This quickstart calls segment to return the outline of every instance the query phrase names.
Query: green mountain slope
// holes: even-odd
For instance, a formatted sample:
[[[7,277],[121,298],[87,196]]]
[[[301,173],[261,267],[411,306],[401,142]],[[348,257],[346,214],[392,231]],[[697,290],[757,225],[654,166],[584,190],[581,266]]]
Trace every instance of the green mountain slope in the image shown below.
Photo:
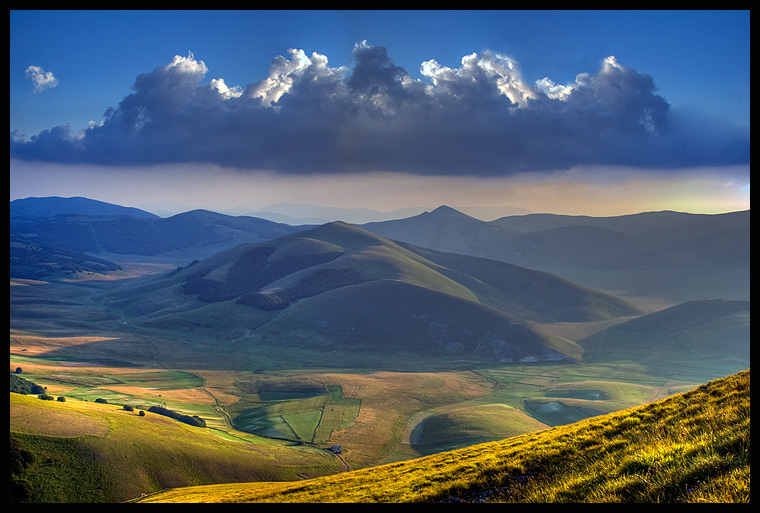
[[[578,341],[587,353],[586,362],[632,359],[647,367],[650,373],[675,378],[677,373],[672,367],[671,361],[677,359],[681,364],[681,369],[689,368],[692,373],[702,368],[726,374],[735,371],[737,364],[746,369],[750,364],[750,301],[714,300],[691,301],[620,323]],[[659,358],[650,358],[655,353]]]
[[[252,346],[273,345],[340,351],[422,355],[475,356],[493,361],[579,360],[583,352],[577,344],[537,331],[534,322],[599,320],[643,313],[635,307],[614,297],[578,286],[558,277],[496,261],[436,252],[398,243],[352,225],[336,222],[267,242],[239,246],[196,263],[136,290],[119,290],[113,300],[138,317],[134,321],[155,327],[185,329],[205,326],[219,338],[244,331]],[[223,314],[224,322],[212,321]]]
[[[146,498],[144,502],[483,502],[669,502],[750,502],[750,371],[709,382],[685,394],[679,394],[658,402],[539,432],[404,462],[294,483],[255,483],[205,486],[171,490]]]

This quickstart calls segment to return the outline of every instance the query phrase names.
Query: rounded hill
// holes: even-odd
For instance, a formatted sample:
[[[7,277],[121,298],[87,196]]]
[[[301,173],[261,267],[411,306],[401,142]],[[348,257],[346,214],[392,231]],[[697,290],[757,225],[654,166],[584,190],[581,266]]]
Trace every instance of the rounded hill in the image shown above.
[[[224,315],[226,321],[206,323],[215,336],[225,338],[225,330],[244,330],[249,340],[258,345],[328,346],[334,349],[447,356],[475,357],[493,361],[543,361],[581,358],[582,351],[578,345],[540,332],[534,325],[538,322],[598,320],[641,313],[634,307],[614,297],[572,283],[553,275],[487,259],[442,253],[396,242],[353,225],[335,222],[266,242],[242,245],[190,265],[133,292],[128,300],[122,291],[119,301],[132,303],[132,312],[151,312],[141,321],[186,326],[203,324],[201,318]]]

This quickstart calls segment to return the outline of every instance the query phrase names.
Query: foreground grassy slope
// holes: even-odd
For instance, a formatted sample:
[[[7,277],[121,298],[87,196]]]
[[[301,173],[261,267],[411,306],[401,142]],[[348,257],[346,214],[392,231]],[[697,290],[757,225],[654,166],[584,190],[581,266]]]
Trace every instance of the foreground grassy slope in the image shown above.
[[[395,464],[294,483],[255,483],[198,487],[172,490],[147,498],[145,502],[480,502],[750,502],[750,371],[745,371],[652,404],[590,419],[571,425]]]
[[[312,447],[272,442],[234,431],[220,432],[213,429],[194,427],[151,412],[142,417],[138,411],[126,411],[115,405],[73,400],[62,402],[40,400],[35,396],[10,393],[10,429],[11,447],[32,455],[32,464],[17,472],[17,480],[28,484],[28,502],[118,502],[171,487],[259,480],[293,480],[340,472],[345,468],[342,462],[329,452]]]

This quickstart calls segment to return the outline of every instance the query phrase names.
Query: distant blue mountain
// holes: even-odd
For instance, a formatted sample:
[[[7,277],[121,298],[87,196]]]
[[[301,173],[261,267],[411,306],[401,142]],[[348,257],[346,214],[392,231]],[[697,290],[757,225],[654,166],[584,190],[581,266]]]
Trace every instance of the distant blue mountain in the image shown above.
[[[120,269],[119,264],[100,257],[119,260],[119,255],[127,255],[148,257],[163,255],[162,259],[182,265],[195,258],[201,258],[240,244],[265,241],[307,229],[247,216],[234,217],[202,210],[196,210],[165,218],[134,208],[120,206],[80,197],[74,198],[47,197],[16,200],[10,203],[10,273],[13,278],[38,279],[63,272],[87,272],[106,273]]]
[[[60,197],[29,197],[31,198],[20,199],[10,202],[10,217],[33,218],[46,218],[64,215],[109,216],[126,216],[144,218],[159,218],[156,215],[133,207],[126,207],[81,197],[64,198]]]

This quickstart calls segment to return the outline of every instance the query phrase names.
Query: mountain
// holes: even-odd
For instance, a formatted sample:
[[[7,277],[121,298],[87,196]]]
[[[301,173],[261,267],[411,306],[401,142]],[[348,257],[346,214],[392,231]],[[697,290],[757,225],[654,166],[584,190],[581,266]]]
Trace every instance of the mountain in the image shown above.
[[[405,208],[387,212],[383,212],[366,208],[350,208],[332,207],[317,205],[299,205],[283,202],[269,205],[257,211],[238,209],[238,214],[244,214],[296,225],[310,224],[314,225],[337,221],[342,221],[357,224],[405,217],[420,212],[422,208]]]
[[[158,216],[137,208],[121,206],[81,197],[64,198],[60,197],[45,197],[41,198],[32,197],[10,201],[10,217],[33,218],[47,218],[62,215],[120,216],[127,216],[143,218],[157,218]]]
[[[696,300],[681,304],[614,325],[578,341],[587,352],[587,362],[609,359],[613,354],[615,358],[653,354],[659,355],[658,360],[647,362],[646,358],[636,358],[650,367],[650,372],[674,378],[678,372],[670,366],[670,360],[676,358],[694,368],[697,361],[709,362],[714,372],[720,373],[721,369],[733,369],[737,363],[749,369],[750,363],[750,302],[734,300]]]
[[[79,198],[31,198],[11,202],[10,234],[11,244],[11,277],[39,279],[61,271],[76,272],[110,272],[121,268],[119,261],[151,258],[183,265],[194,259],[204,257],[240,244],[267,240],[306,229],[246,216],[234,217],[203,210],[197,210],[163,218],[137,210]],[[98,270],[93,271],[92,262],[98,262]]]
[[[426,212],[408,218],[363,224],[362,227],[372,232],[392,239],[442,251],[498,259],[503,256],[513,254],[517,251],[512,244],[512,239],[516,233],[465,214],[448,206],[442,206],[430,212]]]
[[[657,298],[670,304],[696,299],[719,297],[731,299],[749,299],[749,211],[712,215],[700,215],[664,211],[612,217],[567,216],[550,214],[532,214],[506,217],[485,223],[448,207],[441,208],[405,219],[361,225],[366,229],[392,239],[444,251],[489,258],[554,273],[590,287],[629,297]]]
[[[577,344],[542,332],[533,325],[538,322],[602,320],[643,313],[625,301],[579,286],[558,277],[496,261],[442,253],[392,241],[356,226],[335,222],[266,242],[238,246],[200,261],[133,290],[119,290],[112,299],[128,312],[141,314],[133,322],[140,325],[213,333],[214,337],[232,339],[243,333],[249,347],[271,346],[310,349],[329,356],[335,351],[360,356],[371,354],[473,358],[501,362],[578,360],[583,356]],[[223,305],[224,323],[218,320]]]
[[[637,503],[740,503],[750,501],[750,372],[746,371],[710,382],[690,391],[650,404],[592,418],[570,425],[424,457],[336,475],[287,483],[235,483],[168,490],[136,501],[159,503],[285,502],[302,503],[360,502],[369,503],[470,503],[479,502],[538,503],[558,502]]]
[[[91,215],[71,214],[45,218],[11,218],[11,233],[20,236],[26,236],[37,244],[78,252],[96,254],[156,256],[161,254],[182,253],[194,256],[212,253],[238,244],[266,240],[304,229],[250,217],[233,217],[208,211],[198,210],[175,215],[169,218],[149,217],[135,217],[119,215]]]
[[[491,222],[501,228],[536,234],[546,233],[555,234],[559,231],[580,226],[590,229],[606,230],[617,233],[636,241],[644,248],[650,248],[650,252],[660,252],[662,260],[659,265],[690,265],[702,262],[709,264],[729,264],[744,265],[749,263],[749,245],[750,211],[745,211],[722,214],[693,214],[669,211],[661,211],[611,217],[568,216],[545,214],[532,214],[524,216],[510,216]],[[610,263],[621,260],[628,265],[634,264],[615,257]]]

